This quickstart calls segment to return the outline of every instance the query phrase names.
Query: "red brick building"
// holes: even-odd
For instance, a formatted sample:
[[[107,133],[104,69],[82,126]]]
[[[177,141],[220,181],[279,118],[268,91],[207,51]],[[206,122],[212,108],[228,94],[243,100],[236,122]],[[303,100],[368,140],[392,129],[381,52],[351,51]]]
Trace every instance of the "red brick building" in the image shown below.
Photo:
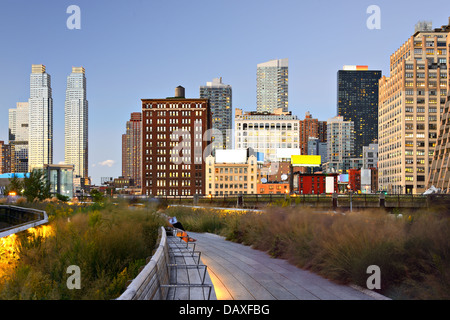
[[[294,174],[294,185],[293,192],[299,194],[319,194],[326,193],[326,177],[333,177],[334,189],[337,193],[338,189],[338,174],[332,174],[317,173],[313,174]]]
[[[318,138],[320,142],[327,142],[327,122],[312,118],[312,115],[308,112],[306,112],[304,120],[300,120],[299,127],[300,135],[299,139],[301,152],[302,155],[308,155],[308,142],[310,137]]]
[[[204,136],[211,127],[211,117],[208,99],[189,99],[184,97],[184,88],[180,86],[175,89],[175,97],[163,99],[142,99],[142,186],[144,195],[163,196],[192,196],[196,194],[205,194],[205,162],[207,147],[210,143],[210,137]]]
[[[348,185],[348,189],[353,192],[357,192],[361,190],[361,170],[359,169],[350,169],[348,170],[349,180]]]

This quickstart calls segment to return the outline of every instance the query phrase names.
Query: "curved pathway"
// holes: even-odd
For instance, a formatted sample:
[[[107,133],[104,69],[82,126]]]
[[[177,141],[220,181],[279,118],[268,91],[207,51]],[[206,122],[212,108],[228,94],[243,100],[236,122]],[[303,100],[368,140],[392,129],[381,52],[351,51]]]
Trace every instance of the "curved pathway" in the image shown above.
[[[207,265],[209,274],[213,283],[217,299],[222,300],[271,300],[275,299],[284,300],[315,300],[319,299],[332,300],[348,300],[387,299],[387,298],[371,291],[343,285],[338,285],[311,272],[296,267],[290,264],[286,260],[272,258],[267,254],[244,245],[228,241],[217,235],[206,233],[188,233],[197,240],[196,250],[201,251],[201,261]]]

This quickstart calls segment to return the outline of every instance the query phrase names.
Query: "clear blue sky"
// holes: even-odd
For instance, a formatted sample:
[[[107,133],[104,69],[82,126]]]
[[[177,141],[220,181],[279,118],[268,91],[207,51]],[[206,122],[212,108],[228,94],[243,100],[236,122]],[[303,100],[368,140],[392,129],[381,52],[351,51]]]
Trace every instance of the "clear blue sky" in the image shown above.
[[[44,0],[38,1],[2,0],[0,4],[0,140],[8,140],[8,109],[15,107],[16,102],[27,101],[29,94],[29,77],[32,64],[44,64],[52,78],[54,109],[54,163],[64,161],[64,106],[66,79],[73,66],[83,66],[86,70],[89,111],[89,171],[94,183],[99,184],[102,176],[118,177],[121,173],[121,135],[131,112],[140,111],[140,98],[162,98],[173,95],[175,86],[184,85],[187,97],[199,97],[199,86],[216,77],[223,77],[223,82],[233,86],[233,108],[256,110],[256,64],[273,59],[289,58],[289,105],[292,112],[303,119],[306,111],[310,111],[314,117],[325,120],[336,115],[336,83],[337,71],[347,64],[369,65],[369,69],[382,70],[384,75],[389,75],[389,56],[412,35],[416,23],[420,20],[431,20],[435,28],[447,23],[450,12],[450,0],[415,1],[388,1],[374,0],[332,1],[218,0],[165,1],[134,0],[124,1]],[[367,7],[374,4],[381,8],[381,30],[370,30],[366,27]],[[81,30],[68,30],[66,21],[70,15],[65,12],[69,5],[78,5],[81,10]],[[112,167],[100,164],[107,160],[114,160]]]

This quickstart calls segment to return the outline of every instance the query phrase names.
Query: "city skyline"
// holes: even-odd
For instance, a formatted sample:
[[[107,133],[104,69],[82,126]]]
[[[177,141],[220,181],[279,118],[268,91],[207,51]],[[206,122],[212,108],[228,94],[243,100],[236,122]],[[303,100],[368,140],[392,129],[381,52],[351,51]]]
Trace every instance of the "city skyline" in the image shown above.
[[[269,40],[262,51],[256,44],[263,38],[269,38],[282,30],[269,23],[256,33],[252,23],[261,14],[274,10],[278,3],[266,2],[262,5],[258,2],[239,3],[241,11],[234,13],[237,3],[215,4],[206,3],[178,4],[177,10],[172,10],[173,2],[166,4],[146,4],[138,0],[125,4],[101,2],[94,4],[79,0],[82,19],[81,30],[68,30],[65,24],[68,15],[64,11],[71,3],[63,2],[50,6],[18,2],[5,4],[1,14],[0,26],[3,31],[0,36],[10,49],[2,53],[5,63],[3,69],[10,77],[0,80],[5,93],[0,99],[0,140],[8,141],[8,110],[19,102],[28,100],[29,65],[43,63],[52,77],[54,120],[54,163],[64,162],[64,106],[67,69],[73,66],[82,66],[89,70],[90,134],[90,150],[89,167],[94,183],[98,184],[102,176],[119,176],[121,171],[121,144],[103,146],[102,142],[106,137],[116,141],[121,140],[121,127],[131,112],[139,111],[141,97],[168,97],[176,85],[184,86],[190,97],[197,97],[198,87],[213,78],[222,77],[233,87],[233,106],[247,111],[256,110],[256,64],[274,59],[289,58],[289,111],[298,116],[310,110],[320,121],[336,116],[336,71],[346,64],[366,64],[389,75],[389,57],[414,30],[414,25],[421,20],[433,20],[433,28],[445,24],[449,14],[442,2],[434,2],[443,10],[436,10],[432,6],[422,7],[419,2],[409,2],[402,12],[402,24],[398,23],[397,14],[405,2],[392,4],[385,1],[379,1],[382,22],[380,31],[366,28],[368,2],[354,2],[342,4],[329,3],[325,6],[317,4],[300,4],[290,1],[281,2],[292,10],[286,10],[286,22],[290,28],[283,27],[282,43]],[[218,48],[215,41],[205,41],[191,35],[216,20],[220,30],[230,28],[225,19],[213,14],[219,9],[231,14],[234,19],[227,40],[236,44],[209,59],[205,57]],[[323,59],[325,53],[310,52],[299,44],[291,44],[285,40],[305,32],[314,37],[331,30],[347,35],[345,43],[331,38],[329,45],[334,46],[332,58]],[[204,18],[201,23],[193,22],[184,34],[179,32],[180,23],[164,27],[147,26],[138,19],[147,9],[156,14],[156,19],[164,19],[169,14],[179,17],[187,11],[199,13]],[[197,43],[204,52],[200,54],[183,56],[173,53],[148,53],[146,45],[141,51],[136,40],[162,45],[167,41],[171,42],[176,35],[180,36],[180,44],[190,49]],[[33,50],[18,51],[29,31],[48,31],[50,37],[43,43],[37,39],[29,40]],[[36,27],[34,17],[45,11],[48,18]],[[12,21],[13,16],[22,16],[21,21]],[[113,78],[118,72],[123,75],[122,79]],[[157,62],[162,56],[168,63]],[[236,46],[243,49],[236,52]],[[106,45],[108,50],[100,50]]]

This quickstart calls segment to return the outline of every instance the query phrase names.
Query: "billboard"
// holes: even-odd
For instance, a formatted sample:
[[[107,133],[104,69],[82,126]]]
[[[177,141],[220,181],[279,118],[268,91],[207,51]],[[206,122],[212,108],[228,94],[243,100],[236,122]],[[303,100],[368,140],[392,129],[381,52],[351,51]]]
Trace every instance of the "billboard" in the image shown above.
[[[335,189],[334,191],[334,178],[333,176],[329,177],[327,175],[326,180],[326,193],[334,193]]]
[[[257,162],[264,162],[264,153],[262,152],[255,152],[256,158],[257,158]]]
[[[315,167],[319,167],[321,164],[321,156],[319,155],[292,155],[291,158],[291,164],[294,166]]]
[[[215,152],[215,163],[232,163],[245,164],[247,161],[247,149],[216,149]]]
[[[349,175],[347,174],[340,174],[338,177],[338,182],[341,183],[348,183],[349,181]]]
[[[291,159],[291,156],[294,155],[300,155],[301,153],[300,148],[277,148],[276,151],[276,156],[277,160],[286,159]]]
[[[361,169],[361,186],[368,185],[370,186],[371,184],[371,170],[369,169]]]

